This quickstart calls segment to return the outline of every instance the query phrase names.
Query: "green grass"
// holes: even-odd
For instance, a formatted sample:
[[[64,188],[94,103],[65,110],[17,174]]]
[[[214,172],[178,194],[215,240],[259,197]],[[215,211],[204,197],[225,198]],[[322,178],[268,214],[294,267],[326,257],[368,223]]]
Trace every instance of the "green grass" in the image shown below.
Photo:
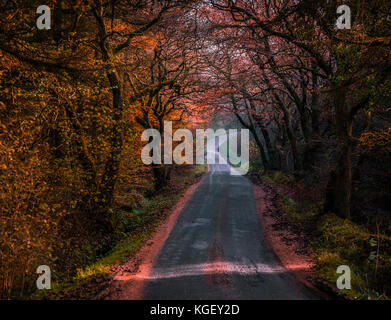
[[[262,177],[265,181],[272,183],[286,185],[291,186],[295,184],[294,177],[287,173],[280,171],[265,171]]]
[[[313,243],[312,248],[315,253],[315,258],[317,273],[318,276],[334,284],[340,275],[336,273],[337,267],[341,265],[346,265],[350,267],[351,273],[351,290],[341,290],[340,294],[350,299],[386,299],[390,296],[391,290],[390,278],[391,276],[391,257],[390,253],[391,239],[383,234],[371,234],[361,226],[351,221],[341,219],[332,214],[328,214],[321,219],[319,223],[318,228],[320,235],[319,239]],[[378,250],[377,243],[380,239],[380,245]]]
[[[121,241],[114,247],[110,253],[87,267],[77,269],[76,275],[69,279],[65,279],[60,281],[52,281],[52,289],[36,291],[30,298],[34,300],[39,299],[61,299],[61,297],[70,292],[87,283],[98,276],[110,273],[113,266],[123,263],[133,254],[138,250],[149,237],[153,229],[149,229],[129,236]]]
[[[125,262],[127,258],[139,249],[148,238],[152,230],[150,229],[128,237],[122,241],[120,241],[108,255],[102,258],[95,263],[85,268],[78,269],[75,279],[79,281],[82,281],[99,275],[108,273],[113,265],[116,265]]]
[[[298,222],[310,219],[315,217],[319,214],[319,210],[318,206],[313,205],[310,201],[303,201],[300,205],[296,202],[290,197],[286,195],[280,195],[278,198],[278,202],[280,209],[284,211],[287,215],[288,222]]]
[[[364,226],[349,220],[341,219],[333,214],[321,215],[322,205],[303,198],[298,202],[287,195],[279,195],[277,199],[280,209],[285,212],[289,223],[296,223],[306,221],[316,224],[316,228],[319,234],[316,241],[311,244],[311,248],[316,266],[316,272],[317,276],[329,282],[332,286],[336,286],[336,281],[340,275],[336,271],[339,266],[346,265],[350,267],[351,273],[351,289],[338,291],[341,296],[348,299],[389,299],[391,295],[391,237],[380,230],[375,234]],[[265,171],[262,178],[272,184],[295,186],[294,177],[279,171]]]

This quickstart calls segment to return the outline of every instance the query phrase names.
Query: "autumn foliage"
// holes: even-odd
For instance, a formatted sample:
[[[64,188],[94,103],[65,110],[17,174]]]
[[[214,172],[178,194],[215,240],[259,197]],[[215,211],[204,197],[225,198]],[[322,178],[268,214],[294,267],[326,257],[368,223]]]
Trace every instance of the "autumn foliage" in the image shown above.
[[[178,10],[186,1],[51,1],[53,25],[52,30],[40,31],[36,28],[36,9],[41,3],[37,1],[26,1],[18,4],[6,1],[1,4],[0,45],[0,179],[1,183],[0,198],[0,297],[22,297],[35,289],[35,269],[41,264],[52,265],[52,271],[65,277],[107,251],[122,231],[120,209],[133,210],[146,194],[156,193],[154,171],[142,164],[140,157],[142,143],[140,137],[143,129],[157,125],[158,121],[177,119],[185,121],[186,102],[184,98],[190,89],[190,68],[183,63],[188,54],[188,45],[169,27],[178,17]],[[160,181],[159,188],[166,182]],[[186,45],[180,47],[180,41]]]
[[[282,171],[293,175],[299,181],[303,196],[308,193],[324,213],[332,212],[342,219],[367,220],[370,226],[381,215],[389,223],[390,185],[390,158],[391,34],[389,1],[350,1],[353,17],[352,30],[335,29],[336,9],[341,1],[185,0],[59,0],[47,1],[52,10],[52,29],[40,31],[36,26],[36,9],[42,1],[1,1],[0,9],[0,298],[23,297],[35,290],[35,269],[42,264],[53,266],[53,272],[64,277],[74,274],[77,267],[87,265],[106,253],[124,233],[122,211],[131,214],[142,200],[159,192],[170,178],[172,167],[162,165],[144,166],[140,158],[142,146],[141,132],[151,127],[162,133],[164,121],[172,120],[175,127],[197,128],[215,116],[235,122],[238,127],[249,129],[252,135],[251,149],[253,170]],[[356,204],[363,195],[371,198],[361,206]]]

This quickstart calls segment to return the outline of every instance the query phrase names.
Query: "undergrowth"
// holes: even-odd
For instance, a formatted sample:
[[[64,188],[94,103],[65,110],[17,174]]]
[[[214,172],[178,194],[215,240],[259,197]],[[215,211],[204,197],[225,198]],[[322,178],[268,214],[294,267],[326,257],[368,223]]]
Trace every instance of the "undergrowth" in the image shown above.
[[[286,185],[290,186],[294,185],[294,177],[291,175],[287,173],[280,171],[265,171],[262,177],[263,180],[272,183]]]
[[[351,273],[351,290],[342,290],[340,293],[350,299],[386,299],[391,296],[391,238],[381,233],[375,234],[371,233],[362,226],[358,225],[351,221],[342,219],[333,214],[329,214],[322,217],[318,224],[318,229],[320,233],[320,237],[313,244],[317,273],[320,277],[334,284],[340,275],[336,273],[337,266],[346,265],[350,267]]]
[[[337,268],[342,265],[349,266],[351,273],[351,288],[338,291],[341,296],[348,299],[389,299],[391,295],[391,237],[379,228],[375,232],[362,224],[340,218],[331,213],[322,214],[322,201],[314,201],[317,197],[306,196],[308,190],[303,190],[303,186],[295,182],[293,177],[283,172],[275,171],[273,172],[265,172],[262,176],[263,180],[275,185],[285,185],[290,186],[295,190],[296,200],[286,194],[280,194],[277,198],[278,207],[286,214],[288,223],[310,222],[316,231],[316,239],[311,244],[317,277],[328,281],[331,286],[336,286],[336,281],[341,275],[336,272]]]
[[[52,288],[49,290],[36,290],[28,299],[59,299],[66,294],[87,283],[98,276],[110,273],[114,266],[123,263],[139,249],[147,240],[151,235],[164,214],[164,212],[172,207],[184,193],[189,185],[198,177],[206,171],[206,166],[195,166],[190,168],[184,168],[179,174],[178,181],[173,181],[159,193],[149,198],[143,198],[140,202],[138,207],[128,212],[121,210],[113,210],[115,217],[112,222],[116,225],[117,234],[116,235],[117,241],[110,251],[93,263],[83,267],[77,268],[75,274],[71,277],[67,277],[60,273],[52,274]]]
[[[279,206],[281,210],[283,210],[286,214],[289,222],[298,222],[306,220],[313,218],[319,214],[318,207],[309,201],[303,201],[299,203],[295,201],[290,197],[286,195],[280,195],[278,201]]]

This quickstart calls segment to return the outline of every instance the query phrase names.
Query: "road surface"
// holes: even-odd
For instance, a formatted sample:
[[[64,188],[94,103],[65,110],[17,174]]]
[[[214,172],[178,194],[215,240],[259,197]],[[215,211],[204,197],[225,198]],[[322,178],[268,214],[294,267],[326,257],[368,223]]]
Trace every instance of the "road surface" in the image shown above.
[[[181,212],[175,225],[160,251],[150,273],[143,291],[143,299],[317,299],[316,295],[297,282],[292,275],[285,270],[268,246],[264,243],[261,224],[256,209],[251,181],[242,176],[229,175],[230,165],[215,164],[210,166],[206,177]]]

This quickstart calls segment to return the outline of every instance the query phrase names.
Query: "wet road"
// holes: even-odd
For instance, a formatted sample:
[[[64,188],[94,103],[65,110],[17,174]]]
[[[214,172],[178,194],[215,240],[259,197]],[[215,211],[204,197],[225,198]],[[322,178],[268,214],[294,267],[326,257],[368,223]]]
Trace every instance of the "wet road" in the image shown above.
[[[229,175],[229,165],[210,165],[208,174],[181,212],[177,222],[163,246],[148,278],[143,295],[143,299],[317,299],[315,295],[296,281],[282,266],[273,253],[263,241],[262,228],[256,209],[251,182],[242,176]]]

